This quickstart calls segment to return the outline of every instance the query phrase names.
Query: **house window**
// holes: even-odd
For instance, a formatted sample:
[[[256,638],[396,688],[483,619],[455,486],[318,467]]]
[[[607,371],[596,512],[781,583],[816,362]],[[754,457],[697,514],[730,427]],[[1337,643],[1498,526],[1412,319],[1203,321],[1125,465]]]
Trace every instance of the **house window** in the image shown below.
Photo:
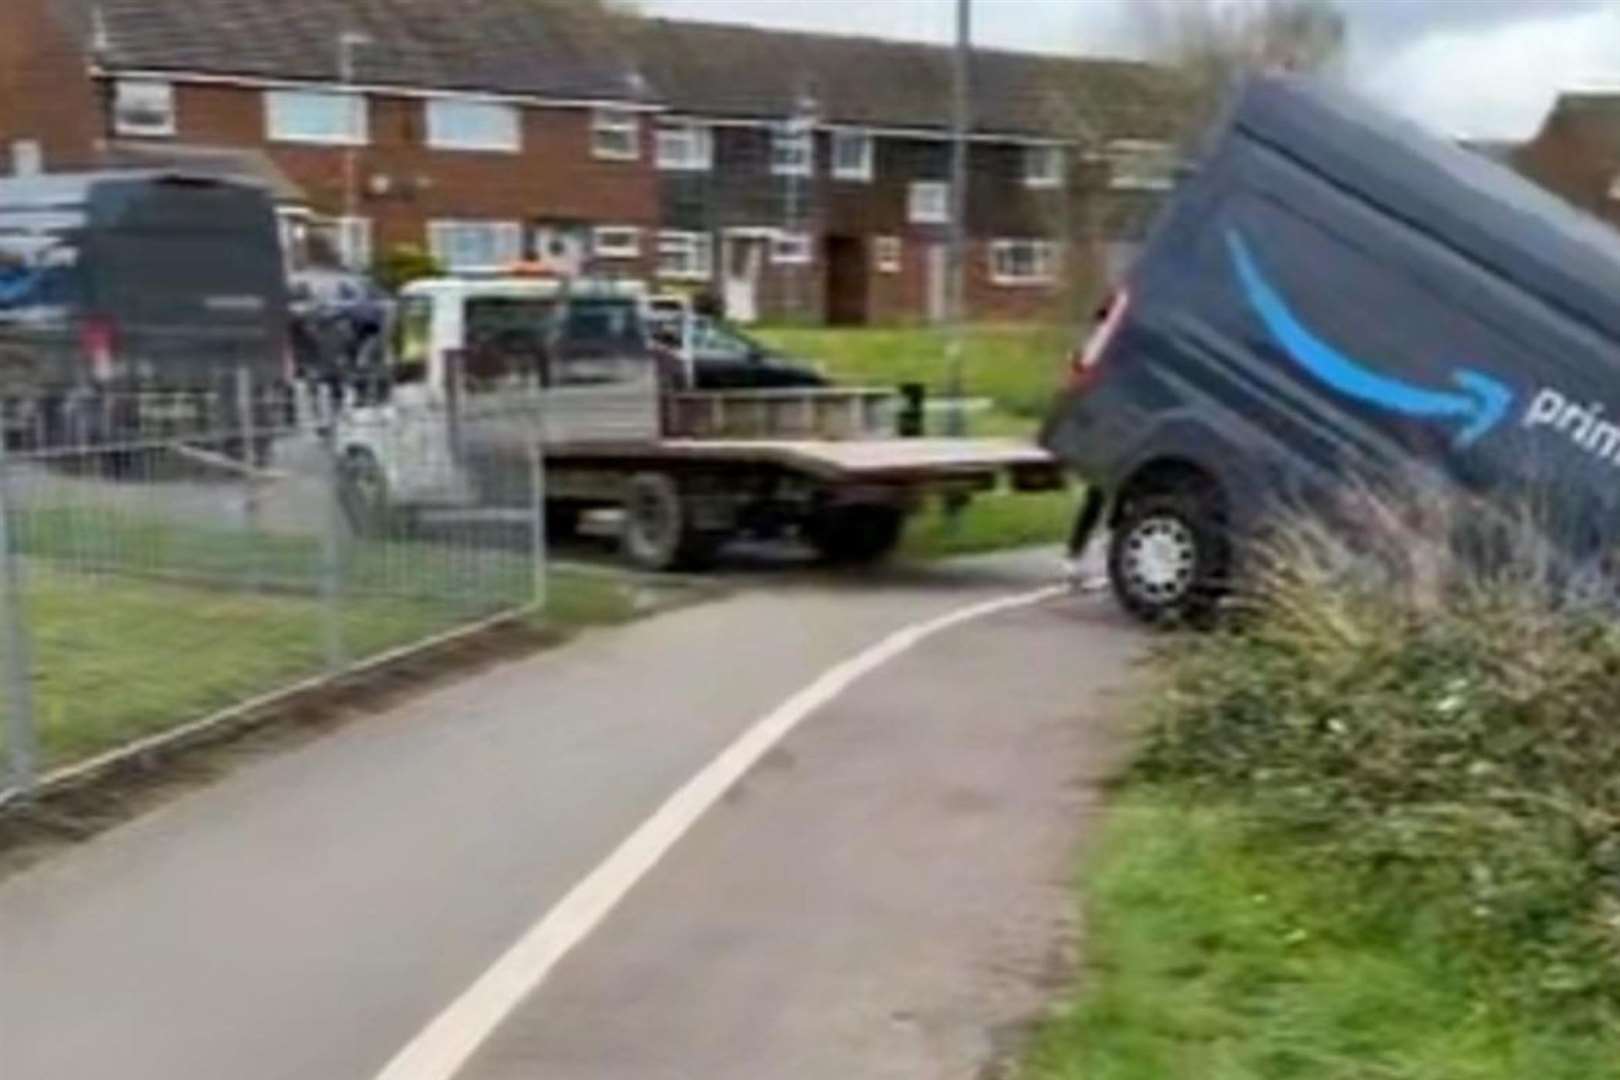
[[[35,139],[22,139],[11,142],[11,162],[13,174],[17,176],[35,176],[44,172],[44,154],[41,142]]]
[[[493,221],[436,220],[429,223],[429,241],[431,253],[439,264],[450,270],[489,269],[507,266],[521,260],[523,248],[523,227],[519,222]]]
[[[113,111],[114,129],[117,135],[158,137],[175,135],[176,131],[174,91],[172,84],[166,82],[139,80],[120,80],[115,84]]]
[[[368,139],[368,122],[367,101],[363,95],[333,92],[274,90],[266,92],[268,136],[275,141],[346,145],[364,145]]]
[[[814,169],[813,131],[802,125],[787,125],[772,132],[771,173],[777,176],[812,176]]]
[[[990,256],[990,276],[993,283],[1000,285],[1040,285],[1055,282],[1057,266],[1057,245],[1051,241],[1026,239],[1000,239],[992,242]]]
[[[592,240],[592,251],[597,258],[608,259],[638,259],[641,253],[641,232],[639,228],[630,226],[601,226],[594,230]]]
[[[666,279],[704,281],[711,280],[713,269],[713,239],[708,233],[677,231],[663,231],[659,236],[658,277]]]
[[[426,104],[427,142],[430,147],[442,149],[517,153],[521,148],[521,114],[516,106],[498,103],[447,99],[431,99]]]
[[[889,274],[899,273],[902,268],[902,242],[899,236],[881,236],[876,238],[874,246],[874,256],[877,272]]]
[[[370,269],[372,262],[372,222],[366,217],[341,217],[335,220],[335,230],[337,254],[344,266],[352,270],[364,271]]]
[[[803,232],[778,232],[773,235],[771,245],[771,262],[776,265],[803,265],[813,262],[813,246],[811,236]]]
[[[835,131],[832,136],[832,171],[835,179],[853,181],[870,181],[873,177],[874,144],[872,136],[866,132],[852,131]]]
[[[1173,150],[1168,144],[1147,140],[1116,140],[1106,148],[1104,155],[1110,166],[1110,187],[1116,190],[1166,191],[1173,187],[1176,161]]]
[[[712,129],[705,125],[691,124],[665,124],[659,126],[656,136],[656,162],[659,169],[675,171],[706,171],[713,167],[713,144]]]
[[[615,109],[596,109],[593,115],[592,128],[592,153],[595,158],[604,160],[633,161],[639,159],[639,119],[636,113]]]
[[[917,224],[947,224],[950,219],[950,187],[948,183],[933,181],[920,181],[910,184],[908,203],[908,221]]]
[[[1063,147],[1056,145],[1032,145],[1024,148],[1024,181],[1028,188],[1056,188],[1063,185],[1065,170],[1065,156]]]

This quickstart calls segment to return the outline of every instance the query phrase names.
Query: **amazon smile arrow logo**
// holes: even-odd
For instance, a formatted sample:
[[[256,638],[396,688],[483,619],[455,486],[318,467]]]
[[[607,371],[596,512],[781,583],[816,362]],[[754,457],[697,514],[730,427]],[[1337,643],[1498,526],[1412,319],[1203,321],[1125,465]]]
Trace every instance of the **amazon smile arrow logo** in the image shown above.
[[[1263,275],[1238,231],[1228,230],[1227,243],[1236,274],[1249,301],[1273,337],[1293,361],[1323,383],[1344,395],[1406,416],[1458,421],[1462,425],[1455,439],[1456,447],[1467,448],[1495,428],[1504,418],[1515,400],[1512,391],[1499,380],[1467,368],[1452,372],[1453,389],[1433,389],[1415,385],[1381,374],[1338,350],[1307,329]]]

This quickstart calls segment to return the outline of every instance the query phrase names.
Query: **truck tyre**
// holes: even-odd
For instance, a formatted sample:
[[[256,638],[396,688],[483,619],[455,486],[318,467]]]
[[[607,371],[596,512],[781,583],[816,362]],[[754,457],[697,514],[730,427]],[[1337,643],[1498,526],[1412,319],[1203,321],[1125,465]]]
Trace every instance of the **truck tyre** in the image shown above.
[[[624,507],[623,549],[628,559],[639,568],[658,572],[682,569],[700,569],[711,565],[725,534],[697,529],[676,480],[667,474],[646,472],[634,475],[629,481]]]
[[[379,537],[387,534],[394,515],[389,485],[386,474],[373,454],[362,448],[350,448],[339,462],[338,497],[344,514],[355,534],[364,537]]]
[[[545,537],[548,543],[559,543],[571,540],[577,536],[584,508],[580,503],[569,500],[547,500],[544,509],[544,519]]]
[[[880,561],[890,555],[899,543],[904,529],[905,515],[901,508],[879,505],[848,505],[823,508],[814,513],[806,524],[805,536],[827,562],[846,565],[866,564]]]
[[[1208,618],[1221,598],[1227,570],[1228,545],[1212,495],[1189,488],[1180,492],[1155,494],[1133,499],[1126,505],[1109,541],[1109,574],[1112,588],[1121,605],[1136,618],[1155,626],[1197,624]]]

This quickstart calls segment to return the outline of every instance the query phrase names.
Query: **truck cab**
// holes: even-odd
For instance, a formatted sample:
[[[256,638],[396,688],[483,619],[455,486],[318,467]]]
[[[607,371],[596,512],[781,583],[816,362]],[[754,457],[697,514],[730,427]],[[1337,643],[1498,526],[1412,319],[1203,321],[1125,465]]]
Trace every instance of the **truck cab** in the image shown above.
[[[518,431],[533,431],[544,401],[548,436],[563,435],[581,416],[598,421],[592,431],[635,440],[657,437],[661,362],[647,335],[643,313],[647,292],[640,282],[567,278],[528,271],[495,276],[422,279],[403,288],[390,324],[382,370],[362,376],[346,392],[334,426],[345,477],[345,508],[358,525],[398,504],[461,504],[486,496],[488,475],[522,466]],[[594,401],[598,408],[564,407],[564,398]]]

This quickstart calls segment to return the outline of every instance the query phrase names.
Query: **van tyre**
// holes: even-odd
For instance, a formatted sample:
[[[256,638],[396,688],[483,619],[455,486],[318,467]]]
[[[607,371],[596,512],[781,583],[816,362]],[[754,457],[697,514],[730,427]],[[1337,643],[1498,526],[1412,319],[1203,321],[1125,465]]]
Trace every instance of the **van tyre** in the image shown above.
[[[369,450],[354,448],[345,453],[339,464],[338,495],[343,512],[352,530],[361,537],[379,537],[387,534],[394,517],[391,492],[386,474],[375,456]]]
[[[1112,588],[1121,605],[1136,618],[1156,626],[1199,624],[1206,620],[1220,600],[1227,572],[1228,544],[1214,498],[1207,493],[1192,491],[1151,495],[1129,500],[1113,530],[1109,550],[1109,574]]]
[[[805,525],[805,537],[817,550],[823,559],[831,563],[846,565],[866,564],[881,561],[890,555],[898,545],[904,530],[905,514],[900,508],[876,505],[848,505],[822,508],[812,515]]]
[[[631,563],[641,569],[658,572],[687,569],[702,569],[711,565],[725,537],[725,533],[697,528],[689,505],[674,478],[664,473],[639,473],[630,478],[624,504],[625,516],[622,543],[624,554]]]

